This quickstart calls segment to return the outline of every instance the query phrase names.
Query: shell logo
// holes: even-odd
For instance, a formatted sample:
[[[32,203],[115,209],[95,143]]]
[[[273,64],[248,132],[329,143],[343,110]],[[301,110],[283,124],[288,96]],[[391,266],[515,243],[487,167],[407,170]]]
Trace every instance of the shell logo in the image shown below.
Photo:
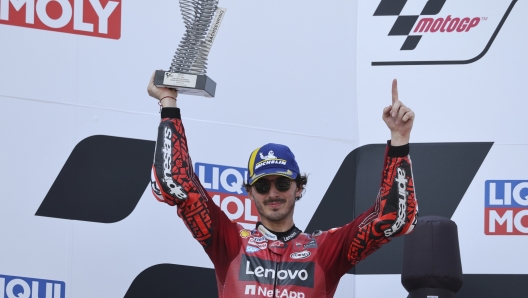
[[[244,229],[240,231],[240,235],[242,238],[246,238],[250,236],[251,234],[252,233],[248,230]]]

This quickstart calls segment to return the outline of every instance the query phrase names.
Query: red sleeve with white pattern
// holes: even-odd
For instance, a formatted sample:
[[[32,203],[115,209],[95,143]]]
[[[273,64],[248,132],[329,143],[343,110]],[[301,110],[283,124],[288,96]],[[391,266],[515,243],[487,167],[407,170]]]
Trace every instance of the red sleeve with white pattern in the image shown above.
[[[418,216],[418,207],[414,190],[414,183],[410,158],[408,154],[409,150],[409,145],[394,147],[389,145],[386,151],[381,185],[374,205],[350,223],[340,228],[329,230],[319,250],[319,263],[326,267],[324,270],[330,273],[337,280],[360,261],[364,259],[378,249],[384,244],[389,242],[392,237],[398,236],[410,233],[416,224]],[[331,275],[326,277],[332,279]]]
[[[214,250],[223,252],[223,258],[231,255],[235,256],[238,251],[236,244],[238,232],[236,224],[231,222],[223,212],[214,204],[194,172],[192,161],[189,155],[186,136],[179,109],[175,108],[163,108],[162,113],[162,119],[159,127],[151,178],[152,191],[157,200],[172,206],[176,205],[178,214],[194,237],[207,251],[213,262],[215,262],[215,254],[208,251],[211,246]],[[232,246],[229,241],[234,242]]]

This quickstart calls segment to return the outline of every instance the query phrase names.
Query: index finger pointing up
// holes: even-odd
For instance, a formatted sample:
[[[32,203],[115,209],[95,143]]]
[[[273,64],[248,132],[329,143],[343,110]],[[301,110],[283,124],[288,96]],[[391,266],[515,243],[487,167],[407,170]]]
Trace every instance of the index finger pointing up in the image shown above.
[[[395,78],[392,83],[392,104],[394,104],[397,100],[398,102],[398,94],[397,85],[397,81]]]

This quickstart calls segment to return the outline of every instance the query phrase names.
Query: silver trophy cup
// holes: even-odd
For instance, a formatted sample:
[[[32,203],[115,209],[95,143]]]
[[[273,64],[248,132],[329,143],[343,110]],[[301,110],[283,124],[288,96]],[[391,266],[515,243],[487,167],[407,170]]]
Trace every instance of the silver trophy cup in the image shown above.
[[[211,78],[206,75],[207,62],[207,58],[225,13],[226,9],[217,7],[219,0],[180,0],[180,6],[186,29],[186,31],[176,51],[169,71],[157,70],[154,79],[154,84],[159,87],[165,87],[178,90],[178,94],[185,94],[209,97],[214,97],[215,94],[216,84]]]

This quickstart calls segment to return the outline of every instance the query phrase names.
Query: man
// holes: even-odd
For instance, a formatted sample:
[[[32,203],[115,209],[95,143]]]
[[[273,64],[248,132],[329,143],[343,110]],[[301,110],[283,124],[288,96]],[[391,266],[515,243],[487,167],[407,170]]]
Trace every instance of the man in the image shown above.
[[[333,297],[340,278],[355,265],[393,237],[409,233],[415,225],[418,213],[410,160],[408,156],[410,132],[414,121],[414,112],[398,100],[396,80],[392,84],[392,104],[383,110],[383,119],[391,131],[391,139],[387,147],[380,191],[374,205],[347,225],[324,232],[317,231],[312,234],[304,234],[294,225],[293,216],[296,201],[301,198],[307,181],[306,176],[301,174],[294,155],[287,146],[276,144],[266,144],[251,153],[248,164],[249,179],[246,184],[246,190],[256,206],[261,220],[253,230],[247,230],[230,220],[213,202],[194,173],[179,110],[176,106],[177,91],[154,86],[151,78],[148,90],[149,94],[160,101],[162,108],[152,175],[153,193],[158,200],[177,207],[177,212],[195,238],[199,241],[214,264],[217,281],[219,297]]]

